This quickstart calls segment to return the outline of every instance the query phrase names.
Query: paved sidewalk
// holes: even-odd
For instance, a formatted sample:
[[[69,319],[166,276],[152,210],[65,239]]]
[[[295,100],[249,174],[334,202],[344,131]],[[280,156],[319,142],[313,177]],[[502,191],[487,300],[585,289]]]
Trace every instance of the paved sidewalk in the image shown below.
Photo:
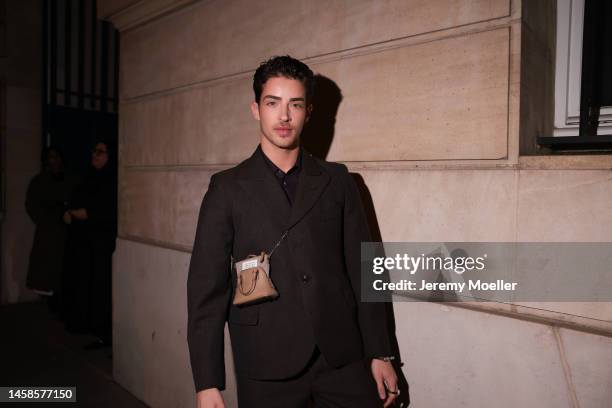
[[[84,350],[83,346],[92,343],[95,338],[89,335],[71,334],[64,331],[63,324],[51,313],[45,303],[39,302],[0,306],[0,386],[76,386],[77,403],[22,403],[12,404],[0,403],[0,408],[5,406],[28,407],[59,406],[100,408],[105,407],[121,408],[134,407],[142,408],[147,406],[115,382],[112,377],[112,351],[110,347],[93,350]]]

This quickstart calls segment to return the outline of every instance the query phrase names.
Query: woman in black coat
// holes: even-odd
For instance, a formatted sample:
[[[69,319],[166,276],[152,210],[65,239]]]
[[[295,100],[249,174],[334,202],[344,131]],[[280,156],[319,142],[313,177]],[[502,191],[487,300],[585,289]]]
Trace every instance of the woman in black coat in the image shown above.
[[[87,330],[99,338],[91,347],[110,345],[112,336],[112,255],[114,251],[117,232],[117,179],[115,153],[111,143],[104,141],[99,141],[92,150],[91,169],[83,183],[78,187],[70,204],[70,208],[64,215],[65,221],[70,224],[70,236],[67,256],[71,257],[71,263],[68,274],[76,290],[74,315],[71,323],[74,328]]]
[[[64,248],[66,235],[66,227],[62,221],[62,216],[65,210],[65,204],[68,200],[73,183],[64,174],[62,157],[60,151],[53,147],[47,147],[42,151],[41,159],[43,166],[43,170],[31,180],[27,190],[25,206],[28,214],[36,226],[33,244],[30,255],[27,279],[26,283],[27,287],[42,295],[56,298],[61,289],[61,275],[63,267]]]

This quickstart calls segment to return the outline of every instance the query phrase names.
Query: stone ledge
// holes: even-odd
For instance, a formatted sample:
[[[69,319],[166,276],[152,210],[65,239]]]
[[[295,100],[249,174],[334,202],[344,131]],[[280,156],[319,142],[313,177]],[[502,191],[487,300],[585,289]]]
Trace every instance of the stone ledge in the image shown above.
[[[98,6],[99,18],[109,21],[121,32],[131,29],[168,14],[196,2],[198,0],[148,0],[144,1],[139,1],[117,11],[109,15],[102,15],[101,8]]]
[[[343,161],[351,171],[374,170],[388,171],[399,170],[525,170],[612,170],[612,155],[568,155],[558,156],[551,155],[547,156],[520,156],[517,164],[510,159],[488,160],[460,160],[420,161],[416,160],[359,162]],[[239,163],[194,163],[190,164],[142,165],[122,164],[123,169],[133,171],[197,171],[215,169],[222,170],[234,166]]]
[[[457,307],[519,319],[569,329],[608,337],[612,337],[612,321],[603,320],[551,310],[518,304],[512,304],[489,302],[446,302],[445,305],[449,307]],[[610,304],[607,302],[599,302],[603,304]],[[547,302],[541,302],[543,306]]]
[[[596,154],[592,155],[557,155],[535,156],[523,156],[519,157],[519,168],[523,170],[608,170],[612,169],[612,155],[608,154],[603,155]]]

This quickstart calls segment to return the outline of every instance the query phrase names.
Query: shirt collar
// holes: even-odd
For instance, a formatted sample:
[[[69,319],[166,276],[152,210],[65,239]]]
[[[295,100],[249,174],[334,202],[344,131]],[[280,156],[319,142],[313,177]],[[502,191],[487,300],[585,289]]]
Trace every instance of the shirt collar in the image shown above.
[[[265,154],[261,148],[261,145],[258,145],[257,149],[259,150],[264,160],[268,166],[273,172],[276,176],[283,176],[292,173],[297,172],[301,169],[302,163],[302,148],[300,147],[297,159],[295,163],[291,169],[286,173],[276,166]]]

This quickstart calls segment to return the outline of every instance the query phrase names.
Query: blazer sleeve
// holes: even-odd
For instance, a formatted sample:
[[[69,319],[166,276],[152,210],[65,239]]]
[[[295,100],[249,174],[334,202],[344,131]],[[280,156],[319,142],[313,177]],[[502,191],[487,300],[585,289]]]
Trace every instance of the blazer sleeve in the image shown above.
[[[189,269],[187,284],[188,322],[187,338],[196,392],[209,388],[217,388],[221,390],[225,388],[224,340],[224,331],[231,294],[230,259],[234,236],[230,201],[218,181],[216,175],[213,175],[201,206]]]
[[[392,355],[389,329],[385,304],[380,302],[361,302],[361,242],[371,242],[370,232],[357,185],[343,164],[343,178],[345,189],[344,214],[344,254],[347,271],[358,307],[358,320],[361,332],[364,353],[367,358],[372,358]]]

